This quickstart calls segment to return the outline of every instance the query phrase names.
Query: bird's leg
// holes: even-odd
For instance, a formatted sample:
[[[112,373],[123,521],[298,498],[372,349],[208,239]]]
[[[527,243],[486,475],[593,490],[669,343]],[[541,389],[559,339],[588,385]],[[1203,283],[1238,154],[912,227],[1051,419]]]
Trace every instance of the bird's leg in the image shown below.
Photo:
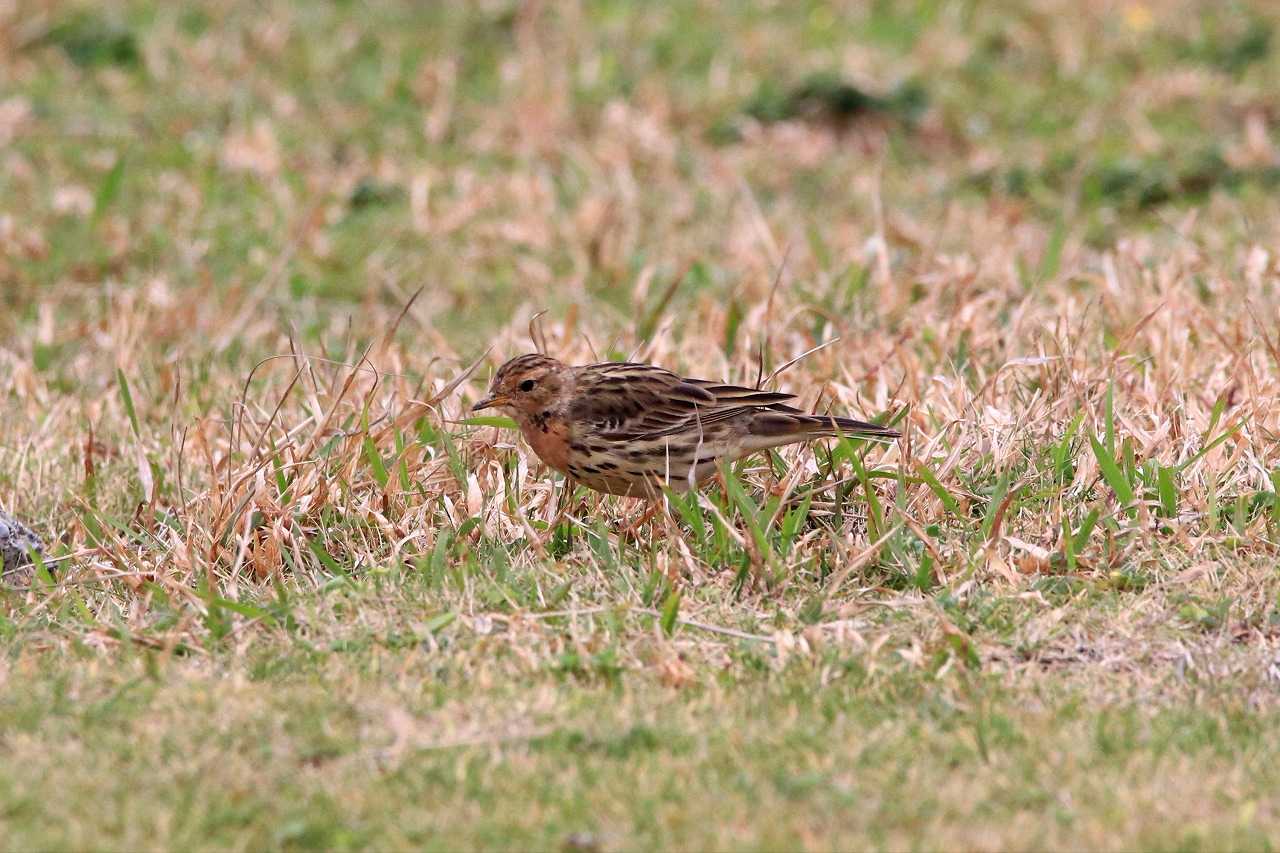
[[[638,518],[619,531],[621,536],[638,538],[639,529],[647,522],[651,520],[658,511],[663,508],[664,504],[663,499],[659,498],[652,501],[648,509]]]
[[[650,506],[643,514],[620,532],[621,536],[634,538],[639,544],[640,536],[640,529],[648,522],[650,527],[650,539],[654,539],[654,517],[661,512],[666,523],[664,532],[670,535],[672,518],[669,505],[663,497],[658,497],[651,500]],[[681,581],[681,571],[679,562],[675,560],[663,560],[664,566],[661,570],[670,585],[670,589],[677,589]]]

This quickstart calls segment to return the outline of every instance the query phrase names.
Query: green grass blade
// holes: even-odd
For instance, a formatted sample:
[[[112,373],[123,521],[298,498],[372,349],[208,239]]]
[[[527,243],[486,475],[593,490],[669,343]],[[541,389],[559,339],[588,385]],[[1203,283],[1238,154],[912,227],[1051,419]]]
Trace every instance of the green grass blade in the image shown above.
[[[1122,507],[1130,508],[1134,502],[1134,495],[1130,483],[1126,480],[1120,467],[1112,453],[1094,436],[1090,436],[1091,445],[1104,479],[1116,495]]]
[[[363,443],[363,448],[366,461],[373,476],[380,486],[385,489],[389,481],[389,474],[375,444],[367,434]]]
[[[933,493],[937,496],[949,513],[958,518],[962,516],[959,503],[943,485],[935,474],[928,466],[922,462],[917,465],[917,470],[921,479],[927,484]]]
[[[664,490],[668,503],[689,527],[694,537],[698,552],[701,552],[706,539],[707,533],[704,517],[697,492],[693,491],[683,494],[678,494],[664,486]]]
[[[1080,412],[1072,420],[1060,441],[1052,447],[1052,453],[1055,476],[1058,482],[1064,482],[1073,474],[1074,468],[1071,455],[1074,439],[1084,419],[1084,413]]]
[[[1273,521],[1280,526],[1280,467],[1271,472],[1271,481],[1273,486],[1272,503],[1272,511]]]
[[[812,491],[805,494],[800,504],[787,512],[783,520],[781,532],[781,550],[784,555],[788,554],[799,531],[808,518],[812,502]]]
[[[1245,422],[1243,419],[1233,426],[1228,428],[1216,438],[1211,441],[1185,461],[1176,466],[1176,470],[1180,472],[1194,464],[1218,446],[1237,433],[1243,426]]]
[[[673,635],[677,626],[677,622],[681,598],[680,591],[673,591],[666,598],[661,611],[660,625],[664,634],[669,637]]]
[[[982,525],[982,538],[984,542],[989,539],[994,525],[997,513],[1007,493],[1010,481],[1010,475],[1006,472],[999,479],[987,505]]]
[[[1065,513],[1063,513],[1062,522],[1062,531],[1063,551],[1068,571],[1073,574],[1076,570],[1076,556],[1075,539],[1071,532],[1069,519]]]
[[[457,619],[457,611],[445,611],[427,620],[423,626],[426,631],[433,635],[438,633]]]
[[[458,483],[463,486],[467,483],[468,471],[466,464],[459,453],[451,435],[446,431],[441,430],[437,435],[444,447],[448,458],[448,467]]]
[[[763,511],[748,494],[736,472],[728,465],[722,467],[725,485],[731,500],[746,524],[749,532],[761,556],[767,558],[773,555],[762,521]]]
[[[1223,395],[1218,397],[1211,412],[1210,421],[1202,438],[1202,442],[1206,442],[1213,433],[1221,419],[1225,411],[1227,402],[1227,397]]]
[[[474,416],[461,421],[464,426],[493,427],[515,430],[519,428],[517,423],[511,418],[504,416]]]
[[[868,536],[873,541],[881,537],[884,526],[883,512],[878,496],[871,482],[872,478],[866,468],[860,455],[855,450],[848,439],[843,438],[839,441],[841,448],[845,449],[849,460],[862,487],[867,501],[868,511]]]
[[[247,602],[217,597],[215,601],[218,607],[237,613],[249,619],[258,619],[275,625],[275,617],[270,611]]]
[[[125,171],[125,160],[124,156],[118,156],[114,164],[103,179],[96,192],[94,200],[93,218],[96,222],[112,205],[118,197],[123,184],[123,178]]]
[[[731,299],[729,304],[725,321],[725,332],[722,346],[727,357],[732,358],[735,348],[737,331],[745,315],[743,308],[737,299]]]
[[[307,543],[309,548],[319,561],[331,574],[340,577],[345,578],[348,574],[328,552],[318,540],[310,539]]]
[[[1173,467],[1159,466],[1158,471],[1158,490],[1162,515],[1167,518],[1173,518],[1177,516],[1178,508],[1178,499],[1175,480],[1177,469]]]
[[[1100,512],[1096,507],[1089,512],[1074,536],[1072,545],[1074,552],[1078,554],[1086,548],[1090,537],[1100,517]]]
[[[140,437],[140,430],[133,399],[128,382],[122,370],[117,368],[116,375],[120,394],[135,437]]]

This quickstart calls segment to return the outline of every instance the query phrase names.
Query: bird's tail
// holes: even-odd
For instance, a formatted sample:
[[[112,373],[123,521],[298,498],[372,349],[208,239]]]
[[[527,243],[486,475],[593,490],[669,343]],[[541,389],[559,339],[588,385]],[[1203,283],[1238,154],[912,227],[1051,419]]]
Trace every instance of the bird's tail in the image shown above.
[[[816,415],[810,415],[811,419],[815,429],[822,431],[824,434],[866,438],[878,438],[888,440],[899,438],[901,433],[897,430],[872,423],[844,417]]]
[[[882,441],[890,441],[901,436],[897,430],[845,417],[796,413],[760,412],[749,420],[749,433],[753,443],[761,448],[772,447],[813,438],[841,436]]]

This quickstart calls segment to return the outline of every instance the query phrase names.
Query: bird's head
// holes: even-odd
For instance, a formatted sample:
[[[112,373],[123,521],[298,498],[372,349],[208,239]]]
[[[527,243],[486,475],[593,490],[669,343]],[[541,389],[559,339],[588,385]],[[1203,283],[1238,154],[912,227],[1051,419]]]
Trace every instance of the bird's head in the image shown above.
[[[553,358],[535,353],[520,356],[510,360],[499,368],[492,381],[488,395],[473,406],[473,411],[494,407],[504,411],[519,420],[522,415],[529,416],[552,409],[567,386],[567,366]]]

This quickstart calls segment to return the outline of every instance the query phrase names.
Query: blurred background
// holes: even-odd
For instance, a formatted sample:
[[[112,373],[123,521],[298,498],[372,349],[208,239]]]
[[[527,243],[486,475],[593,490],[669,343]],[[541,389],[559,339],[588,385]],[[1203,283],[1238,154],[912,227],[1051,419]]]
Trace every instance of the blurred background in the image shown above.
[[[35,341],[40,369],[55,369],[84,339],[73,323],[105,324],[114,300],[141,300],[173,314],[172,335],[145,345],[175,355],[196,335],[218,337],[227,352],[261,327],[293,324],[301,337],[381,319],[370,306],[399,306],[421,286],[417,330],[430,347],[469,345],[541,307],[559,324],[573,305],[595,335],[632,343],[659,321],[706,320],[683,310],[709,299],[725,307],[716,338],[733,346],[732,317],[757,307],[789,250],[800,304],[839,323],[873,311],[879,324],[900,325],[932,280],[912,270],[944,253],[977,276],[1051,279],[1080,247],[1107,248],[1120,238],[1176,241],[1192,219],[1215,220],[1214,241],[1265,240],[1275,235],[1269,206],[1280,172],[1272,137],[1278,98],[1272,15],[1250,3],[907,0],[900,2],[476,2],[0,2],[0,270],[3,338],[22,351],[14,329],[46,312]],[[996,263],[967,260],[977,247],[1000,246]],[[866,281],[892,274],[890,292],[871,297]],[[658,312],[664,286],[680,274],[685,281]]]

